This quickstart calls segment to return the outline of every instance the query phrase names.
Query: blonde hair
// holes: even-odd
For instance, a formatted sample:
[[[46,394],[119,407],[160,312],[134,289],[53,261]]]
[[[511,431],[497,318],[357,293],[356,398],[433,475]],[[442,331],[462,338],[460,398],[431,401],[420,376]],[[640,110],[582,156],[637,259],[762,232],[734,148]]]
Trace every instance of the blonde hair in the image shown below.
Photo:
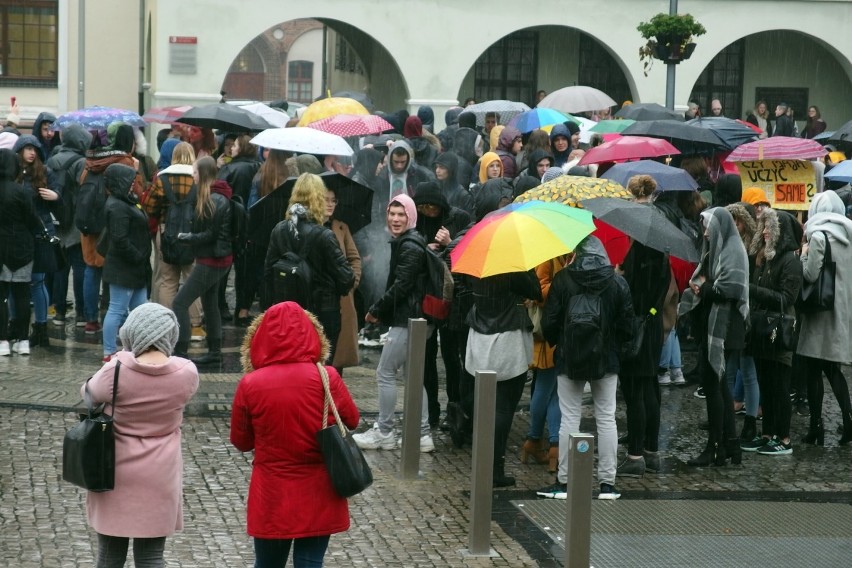
[[[651,175],[633,175],[628,181],[627,188],[634,197],[638,199],[642,199],[649,198],[657,188],[657,184]]]
[[[200,219],[211,217],[215,210],[215,206],[212,201],[211,196],[211,185],[215,181],[218,169],[214,158],[206,156],[195,162],[195,167],[198,173],[198,192],[196,202],[196,216]]]
[[[298,203],[306,207],[308,219],[318,224],[323,224],[325,213],[325,196],[326,188],[321,177],[315,174],[305,173],[300,175],[294,185],[289,202],[288,209],[285,219],[290,219],[289,206]]]
[[[171,164],[190,165],[194,164],[196,160],[196,157],[194,149],[188,142],[180,142],[174,147],[171,162]]]

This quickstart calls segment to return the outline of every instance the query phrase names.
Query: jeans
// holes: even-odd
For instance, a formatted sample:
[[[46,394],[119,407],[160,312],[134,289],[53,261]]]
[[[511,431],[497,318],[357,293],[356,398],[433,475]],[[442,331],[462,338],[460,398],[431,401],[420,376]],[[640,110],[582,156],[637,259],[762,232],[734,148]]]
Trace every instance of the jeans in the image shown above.
[[[49,298],[45,282],[45,273],[37,273],[33,272],[31,275],[30,292],[30,298],[33,304],[34,320],[35,323],[47,323],[47,312],[49,304]]]
[[[318,536],[295,539],[272,539],[254,538],[254,548],[256,558],[254,568],[283,568],[287,561],[292,546],[293,550],[293,568],[321,568],[323,564],[323,558],[329,543],[330,536]]]
[[[189,343],[191,335],[191,325],[189,313],[189,308],[195,299],[200,297],[206,320],[208,345],[212,345],[217,341],[221,341],[222,335],[218,296],[219,285],[223,274],[227,273],[228,268],[217,268],[204,265],[196,264],[189,276],[174,298],[173,309],[179,323],[179,343]]]
[[[110,283],[110,300],[108,309],[104,318],[103,331],[103,350],[105,356],[117,352],[116,337],[119,329],[131,310],[146,302],[147,298],[147,288],[132,289]]]
[[[394,416],[397,400],[396,377],[399,370],[403,369],[403,376],[407,375],[405,368],[408,349],[408,327],[391,327],[388,332],[387,339],[382,351],[376,371],[379,409],[378,422],[379,430],[383,435],[393,431],[394,423]],[[421,436],[430,434],[430,428],[428,420],[428,400],[424,386],[420,419],[421,427]],[[434,332],[434,328],[429,325],[429,335]]]
[[[83,289],[84,305],[83,311],[87,322],[97,322],[99,319],[99,311],[102,268],[86,265],[84,275]]]
[[[95,568],[121,568],[125,565],[130,538],[105,535],[98,533],[98,554]],[[165,565],[163,557],[166,537],[156,537],[154,538],[133,538],[133,546],[134,564],[136,568],[161,568]]]
[[[534,440],[540,440],[543,435],[545,421],[547,424],[549,444],[554,445],[558,443],[561,418],[559,403],[559,398],[557,394],[557,366],[547,369],[538,369],[536,373],[535,384],[530,403],[530,423],[527,438]]]
[[[79,319],[83,318],[84,314],[83,308],[84,304],[84,275],[86,266],[83,260],[81,246],[78,244],[66,248],[65,253],[68,260],[68,265],[62,270],[55,273],[53,289],[53,300],[57,314],[65,316],[66,312],[66,299],[68,290],[69,278],[69,271],[73,270],[74,305]]]
[[[618,440],[615,418],[616,394],[618,374],[606,374],[600,379],[589,382],[594,403],[594,409],[598,440],[598,466],[597,475],[599,483],[615,484]],[[568,471],[569,434],[580,432],[581,412],[585,382],[572,380],[565,375],[559,375],[557,381],[558,396],[562,418],[559,433],[559,463],[557,476],[559,483],[567,483]]]
[[[661,354],[660,367],[662,368],[669,369],[682,368],[681,350],[678,337],[677,336],[676,328],[673,328],[670,332],[663,346]]]
[[[738,351],[732,353],[726,363],[726,376],[728,387],[733,395],[734,400],[744,400],[747,415],[753,417],[757,416],[758,409],[760,402],[760,391],[754,357],[744,355]],[[743,396],[738,399],[737,394],[736,385],[742,382],[743,392]]]

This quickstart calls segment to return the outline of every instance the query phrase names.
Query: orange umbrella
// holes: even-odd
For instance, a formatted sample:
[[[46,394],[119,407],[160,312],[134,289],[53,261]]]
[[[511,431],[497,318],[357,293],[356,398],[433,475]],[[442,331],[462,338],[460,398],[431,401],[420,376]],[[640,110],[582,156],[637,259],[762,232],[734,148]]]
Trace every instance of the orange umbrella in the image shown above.
[[[316,121],[341,114],[358,115],[369,115],[368,110],[359,102],[349,98],[333,97],[317,101],[308,106],[300,120],[297,126],[306,126]]]

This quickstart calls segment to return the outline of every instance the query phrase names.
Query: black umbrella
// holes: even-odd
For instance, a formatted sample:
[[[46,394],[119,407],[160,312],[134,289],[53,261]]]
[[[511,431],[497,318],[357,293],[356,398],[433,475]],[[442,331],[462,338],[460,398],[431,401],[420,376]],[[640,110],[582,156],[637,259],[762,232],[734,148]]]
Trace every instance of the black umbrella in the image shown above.
[[[614,114],[616,117],[632,119],[638,121],[663,120],[677,120],[682,122],[684,118],[682,114],[662,106],[656,103],[635,103],[630,105],[625,106]]]
[[[224,102],[192,108],[175,121],[195,126],[238,132],[260,131],[275,127],[261,117],[239,107]]]
[[[353,234],[370,223],[373,197],[373,190],[356,182],[344,175],[334,172],[323,172],[320,176],[327,188],[335,191],[338,202],[333,218],[346,223]],[[250,224],[248,238],[254,242],[267,242],[274,226],[284,218],[297,177],[290,177],[280,186],[254,204],[250,209]]]
[[[829,137],[827,141],[821,139],[821,142],[835,145],[839,149],[845,151],[852,151],[852,119],[844,124],[839,128]]]
[[[685,155],[696,154],[711,154],[719,150],[728,149],[727,145],[711,130],[697,127],[674,120],[656,120],[652,121],[637,121],[621,132],[622,136],[645,136],[664,139],[668,141]]]
[[[596,198],[581,201],[581,205],[602,222],[614,227],[635,240],[652,249],[667,253],[674,257],[689,262],[698,262],[699,256],[690,238],[671,222],[652,205],[638,203],[615,198]]]
[[[689,121],[685,124],[713,131],[716,135],[730,151],[745,143],[757,140],[758,135],[754,130],[743,124],[735,120],[724,117],[700,117]]]

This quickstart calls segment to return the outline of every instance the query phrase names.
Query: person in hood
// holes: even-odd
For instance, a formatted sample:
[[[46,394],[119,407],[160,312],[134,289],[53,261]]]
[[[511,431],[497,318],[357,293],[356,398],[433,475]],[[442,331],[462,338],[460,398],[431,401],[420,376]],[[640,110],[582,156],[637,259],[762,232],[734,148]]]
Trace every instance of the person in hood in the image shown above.
[[[417,116],[422,123],[424,129],[430,132],[430,133],[434,131],[434,113],[433,109],[429,106],[424,105],[419,107],[417,112]]]
[[[517,177],[516,184],[520,183],[523,178],[531,178],[540,183],[546,171],[553,166],[554,158],[549,150],[535,149],[528,157],[528,167]]]
[[[802,286],[802,265],[796,255],[803,237],[802,227],[794,217],[786,212],[769,209],[758,219],[756,232],[749,253],[755,259],[749,287],[749,308],[752,313],[758,310],[777,312],[796,317],[795,304]],[[790,430],[792,408],[790,396],[790,382],[793,352],[781,349],[771,352],[758,349],[753,349],[763,409],[762,435],[742,444],[742,448],[764,455],[786,455],[792,453]]]
[[[72,123],[60,130],[61,143],[46,164],[48,171],[52,173],[58,189],[63,196],[61,213],[57,234],[68,261],[60,270],[54,273],[53,295],[56,313],[53,319],[54,325],[63,325],[66,321],[66,303],[69,281],[69,271],[73,270],[74,305],[76,313],[76,322],[81,326],[85,324],[83,285],[85,269],[80,240],[81,235],[74,222],[75,199],[79,188],[79,180],[85,165],[85,155],[93,136],[78,123]]]
[[[445,121],[445,128],[438,133],[437,136],[445,152],[453,151],[454,136],[459,127],[458,123],[458,119],[464,108],[457,106],[449,108],[445,113],[444,121]]]
[[[833,309],[802,313],[801,333],[797,353],[804,358],[810,413],[809,430],[802,443],[823,445],[825,428],[822,419],[822,408],[824,393],[822,374],[826,375],[841,411],[843,431],[838,443],[844,445],[852,441],[852,407],[846,380],[840,368],[840,364],[848,364],[851,357],[849,347],[852,336],[852,222],[846,217],[846,209],[840,197],[834,191],[826,191],[816,195],[812,200],[805,229],[806,243],[802,246],[800,258],[802,265],[804,282],[811,285],[817,281],[826,262],[829,247],[836,268],[834,287],[835,292]]]
[[[178,291],[173,301],[173,308],[180,325],[180,334],[175,351],[176,355],[187,358],[188,347],[192,332],[189,310],[191,304],[200,297],[206,324],[207,354],[193,360],[197,365],[218,368],[222,363],[221,346],[222,342],[221,317],[219,306],[219,287],[224,276],[230,268],[233,260],[231,222],[231,205],[232,189],[224,180],[217,178],[216,160],[210,156],[205,156],[196,162],[193,168],[193,179],[198,190],[191,233],[178,233],[178,239],[191,248],[195,257],[195,263],[188,277]]]
[[[420,183],[427,181],[432,181],[434,177],[431,172],[415,163],[413,150],[410,144],[404,140],[400,140],[393,143],[390,148],[387,163],[379,177],[381,185],[377,196],[373,200],[378,202],[378,207],[386,207],[389,202],[397,196],[403,194],[410,197],[414,195],[414,188]]]
[[[551,147],[549,135],[545,130],[537,129],[527,135],[521,151],[516,158],[520,172],[525,174],[531,164],[530,160],[532,153],[538,150],[542,150],[552,158]],[[540,181],[541,176],[537,177]]]
[[[571,145],[572,135],[565,124],[557,124],[552,129],[550,134],[551,150],[554,157],[554,161],[553,166],[560,168],[568,162],[572,149]]]
[[[306,562],[313,566],[321,566],[331,534],[348,531],[350,524],[348,501],[334,491],[316,434],[323,428],[324,389],[323,376],[328,377],[328,387],[343,424],[350,430],[359,424],[359,412],[345,384],[333,367],[322,365],[329,356],[329,344],[322,326],[315,316],[294,302],[282,302],[256,317],[248,329],[241,350],[244,375],[237,385],[231,414],[230,441],[240,452],[253,452],[254,456],[247,501],[247,533],[253,538],[257,566],[285,566],[291,550],[297,563]],[[328,412],[328,426],[335,424],[334,414]]]
[[[108,309],[104,318],[103,339],[103,361],[108,363],[117,352],[116,337],[129,312],[147,301],[147,286],[150,276],[151,242],[146,215],[139,204],[133,185],[138,174],[133,167],[116,163],[108,166],[104,172],[105,182],[109,195],[105,206],[106,218],[105,226],[107,246],[103,269],[103,281],[109,285],[110,296]]]
[[[460,126],[454,134],[453,149],[454,153],[459,157],[459,166],[458,175],[459,183],[466,187],[471,188],[474,184],[478,183],[478,168],[474,168],[483,152],[483,140],[479,133],[473,128],[466,127],[462,126],[460,120]],[[473,116],[472,113],[462,113],[460,117],[467,115]]]
[[[0,295],[4,300],[11,297],[17,311],[14,325],[10,327],[8,301],[0,301],[0,356],[9,356],[13,351],[24,356],[30,353],[28,336],[31,313],[30,306],[30,288],[35,242],[34,236],[42,227],[30,192],[17,181],[21,166],[17,155],[10,149],[0,149]],[[9,344],[11,339],[20,339],[13,345]]]
[[[479,173],[478,177],[480,185],[481,185],[492,179],[501,178],[505,177],[503,174],[503,163],[499,156],[493,152],[486,152],[480,160],[478,169]]]
[[[580,421],[584,387],[588,381],[594,401],[598,441],[598,463],[597,476],[600,487],[599,499],[616,499],[620,496],[615,487],[618,437],[615,421],[616,390],[620,368],[619,356],[632,339],[631,321],[633,316],[633,308],[629,286],[623,277],[616,273],[600,240],[593,236],[587,236],[569,257],[567,267],[554,276],[542,318],[542,331],[549,344],[557,346],[557,358],[563,363],[556,382],[562,420],[559,432],[559,459],[556,483],[539,491],[537,495],[547,498],[565,499],[567,495],[569,433],[580,431]],[[569,359],[573,354],[566,325],[573,298],[581,294],[591,294],[600,297],[600,322],[604,350],[603,359],[604,375],[595,380],[584,380],[571,376]]]
[[[376,371],[379,413],[373,429],[352,436],[359,448],[373,450],[392,450],[397,448],[397,439],[394,433],[394,419],[397,396],[396,384],[397,375],[406,363],[408,347],[408,319],[422,317],[422,303],[425,292],[423,284],[428,274],[425,239],[416,230],[418,216],[416,206],[413,200],[403,193],[392,198],[387,208],[386,217],[387,227],[391,237],[390,245],[391,251],[389,275],[385,292],[368,310],[364,320],[370,324],[384,323],[390,327]],[[420,451],[426,453],[435,451],[429,423],[428,397],[424,389],[422,401]],[[434,332],[434,327],[429,325],[429,336]]]
[[[523,148],[523,140],[519,130],[511,126],[507,126],[500,132],[498,143],[496,147],[496,153],[500,158],[503,165],[503,176],[511,180],[515,178],[520,173],[516,162],[516,158]]]
[[[48,112],[41,112],[37,117],[33,123],[32,132],[41,145],[43,160],[47,161],[49,157],[53,155],[53,151],[60,143],[60,139],[56,132],[52,129],[52,125],[56,122],[56,116]]]
[[[450,206],[460,209],[472,215],[474,208],[474,201],[469,189],[458,182],[458,173],[459,158],[452,152],[444,152],[438,156],[434,166],[435,176],[443,194]]]
[[[410,116],[406,121],[404,128],[404,136],[408,141],[414,153],[415,162],[420,166],[432,171],[435,159],[441,150],[441,146],[437,137],[423,127],[418,116]]]
[[[470,215],[464,211],[450,205],[437,182],[427,182],[418,185],[414,201],[417,208],[417,230],[428,244],[429,248],[442,256],[446,248],[457,235],[471,223]],[[446,387],[448,402],[459,403],[459,377],[462,369],[454,334],[447,327],[442,327],[427,340],[425,361],[424,384],[428,398],[429,422],[432,427],[438,426],[440,415],[440,405],[438,399],[438,373],[436,361],[438,350],[438,338],[439,332],[442,358],[444,362],[446,373]],[[447,420],[455,418],[448,415]]]

